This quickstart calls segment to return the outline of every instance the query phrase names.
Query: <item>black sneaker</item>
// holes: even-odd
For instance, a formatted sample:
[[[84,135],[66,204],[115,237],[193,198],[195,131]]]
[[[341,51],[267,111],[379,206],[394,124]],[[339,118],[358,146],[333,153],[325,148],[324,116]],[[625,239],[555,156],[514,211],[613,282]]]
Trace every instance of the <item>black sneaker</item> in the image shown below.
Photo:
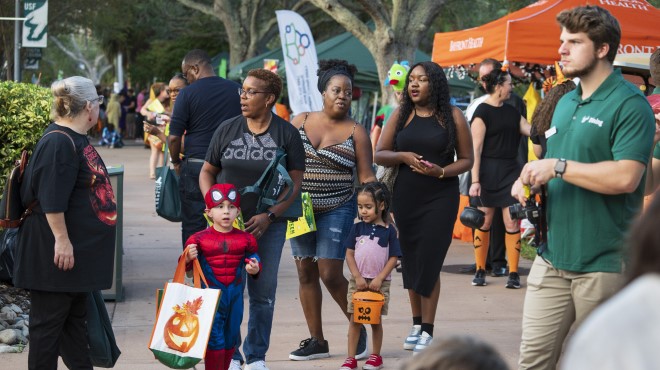
[[[299,349],[296,350],[290,353],[289,358],[296,361],[303,361],[330,357],[329,352],[328,342],[326,341],[321,342],[316,339],[318,338],[311,337],[300,342]]]
[[[521,287],[519,274],[516,272],[511,272],[509,275],[506,285],[506,288],[513,289],[520,289]]]
[[[366,329],[364,325],[362,325],[358,341],[355,359],[358,360],[365,359],[369,357],[369,353],[367,343],[367,333]]]
[[[495,277],[499,277],[506,276],[506,270],[507,272],[506,266],[502,266],[504,267],[494,267],[491,272],[491,276]]]
[[[487,286],[485,277],[486,275],[486,271],[482,269],[478,269],[480,270],[477,270],[473,279],[472,284],[474,286]]]

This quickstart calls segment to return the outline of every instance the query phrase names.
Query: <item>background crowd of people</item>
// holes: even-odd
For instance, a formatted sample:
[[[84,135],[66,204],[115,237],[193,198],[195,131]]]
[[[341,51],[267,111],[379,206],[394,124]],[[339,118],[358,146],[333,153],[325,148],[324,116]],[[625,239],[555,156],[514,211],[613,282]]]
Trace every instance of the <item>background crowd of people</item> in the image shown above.
[[[309,335],[288,357],[297,362],[330,356],[321,316],[323,285],[349,321],[348,357],[340,369],[353,370],[369,353],[366,328],[352,322],[350,292],[357,290],[388,290],[387,280],[400,254],[404,289],[408,290],[412,326],[402,348],[423,354],[403,367],[410,370],[473,361],[473,368],[506,369],[506,365],[491,347],[468,337],[433,341],[441,284],[440,277],[459,207],[459,175],[470,171],[469,192],[485,215],[484,225],[474,231],[475,268],[472,286],[484,286],[494,213],[501,213],[508,271],[507,288],[522,288],[517,266],[520,255],[519,221],[508,213],[509,205],[531,201],[529,192],[547,194],[548,234],[527,279],[519,369],[554,369],[571,326],[586,320],[568,349],[564,366],[571,368],[605,358],[620,341],[603,334],[602,328],[631,301],[639,302],[640,312],[657,320],[657,315],[645,311],[644,291],[658,289],[658,241],[650,217],[657,217],[660,202],[657,198],[636,224],[628,286],[587,319],[599,304],[619,291],[624,281],[624,235],[639,213],[644,193],[654,191],[660,138],[659,119],[644,96],[611,67],[622,34],[617,20],[603,8],[588,6],[563,11],[556,17],[562,30],[559,51],[565,77],[581,79],[578,85],[563,79],[550,89],[530,125],[512,93],[511,74],[496,61],[484,60],[479,75],[486,95],[466,113],[452,105],[447,78],[441,66],[431,62],[419,62],[410,68],[399,102],[383,128],[374,154],[368,131],[350,116],[356,67],[343,60],[320,61],[317,87],[324,100],[321,111],[300,113],[289,122],[273,112],[284,88],[280,76],[264,69],[252,70],[241,84],[216,76],[207,53],[197,49],[186,53],[179,73],[168,83],[153,83],[151,99],[142,90],[136,99],[130,91],[110,95],[108,103],[87,78],[73,77],[52,84],[54,122],[46,131],[28,166],[26,193],[39,200],[39,206],[21,233],[16,286],[32,289],[30,369],[51,368],[60,354],[69,367],[90,368],[84,332],[84,301],[88,291],[109,288],[112,264],[110,243],[114,241],[116,207],[103,162],[85,134],[104,121],[101,143],[118,149],[122,138],[132,140],[144,130],[151,150],[149,177],[154,178],[166,145],[178,176],[182,213],[182,246],[209,226],[204,216],[222,202],[208,200],[208,193],[222,183],[239,189],[255,184],[280,149],[286,153],[286,169],[292,181],[292,196],[274,205],[259,209],[256,194],[230,200],[241,211],[247,234],[257,242],[259,268],[249,263],[248,272],[260,278],[235,280],[248,287],[249,318],[246,338],[227,344],[233,355],[222,364],[229,369],[265,370],[276,299],[278,270],[285,240],[287,210],[301,191],[310,194],[317,230],[292,239],[291,245],[299,280],[299,296]],[[363,369],[381,369],[382,326],[373,325],[373,349]],[[391,192],[375,178],[374,163],[399,169]],[[520,159],[520,142],[531,136],[540,159],[524,164]],[[372,253],[382,257],[378,266],[365,267],[364,242],[378,234]],[[650,363],[654,354],[644,346],[625,352],[639,364]],[[83,228],[66,228],[68,219],[87,222]],[[602,340],[602,346],[589,346],[595,335]],[[350,282],[344,275],[345,258],[351,273]],[[632,320],[631,327],[644,325]]]

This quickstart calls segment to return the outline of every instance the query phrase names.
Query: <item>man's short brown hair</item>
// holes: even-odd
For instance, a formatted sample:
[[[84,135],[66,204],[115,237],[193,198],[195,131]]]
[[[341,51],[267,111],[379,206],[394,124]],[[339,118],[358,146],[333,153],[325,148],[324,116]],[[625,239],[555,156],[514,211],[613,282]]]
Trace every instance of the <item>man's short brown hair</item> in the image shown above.
[[[606,59],[612,64],[617,53],[621,37],[621,30],[618,20],[606,9],[596,6],[587,5],[565,10],[559,13],[556,18],[561,27],[572,33],[585,32],[593,42],[596,49],[605,44],[609,44],[609,50]]]
[[[660,87],[660,48],[657,48],[650,58],[650,73],[656,87]]]

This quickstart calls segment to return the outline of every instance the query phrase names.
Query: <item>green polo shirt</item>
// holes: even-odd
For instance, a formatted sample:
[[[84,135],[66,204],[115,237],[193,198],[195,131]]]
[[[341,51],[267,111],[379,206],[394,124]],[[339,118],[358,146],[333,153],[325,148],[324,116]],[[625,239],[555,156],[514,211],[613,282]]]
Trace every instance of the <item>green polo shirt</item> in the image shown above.
[[[559,102],[553,116],[551,128],[556,128],[556,133],[548,138],[546,158],[562,158],[584,163],[595,163],[605,161],[634,160],[646,165],[652,148],[655,123],[651,108],[640,90],[622,77],[620,70],[615,70],[588,99],[581,100],[581,84],[574,90],[565,95]],[[642,202],[644,182],[643,177],[634,193],[607,195],[586,190],[559,179],[552,179],[548,184],[548,250],[543,254],[556,268],[578,272],[621,272],[622,262],[622,241],[629,224]]]

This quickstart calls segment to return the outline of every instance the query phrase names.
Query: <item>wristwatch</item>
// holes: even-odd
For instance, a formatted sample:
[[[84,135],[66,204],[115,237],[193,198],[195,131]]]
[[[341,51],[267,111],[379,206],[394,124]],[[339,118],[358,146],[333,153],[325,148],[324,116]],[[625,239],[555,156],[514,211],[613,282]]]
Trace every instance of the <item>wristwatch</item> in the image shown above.
[[[559,158],[554,167],[555,175],[555,177],[562,178],[563,178],[563,174],[565,173],[567,164],[566,159],[562,158]]]
[[[267,216],[271,223],[274,222],[277,217],[273,212],[269,211],[267,212]]]

